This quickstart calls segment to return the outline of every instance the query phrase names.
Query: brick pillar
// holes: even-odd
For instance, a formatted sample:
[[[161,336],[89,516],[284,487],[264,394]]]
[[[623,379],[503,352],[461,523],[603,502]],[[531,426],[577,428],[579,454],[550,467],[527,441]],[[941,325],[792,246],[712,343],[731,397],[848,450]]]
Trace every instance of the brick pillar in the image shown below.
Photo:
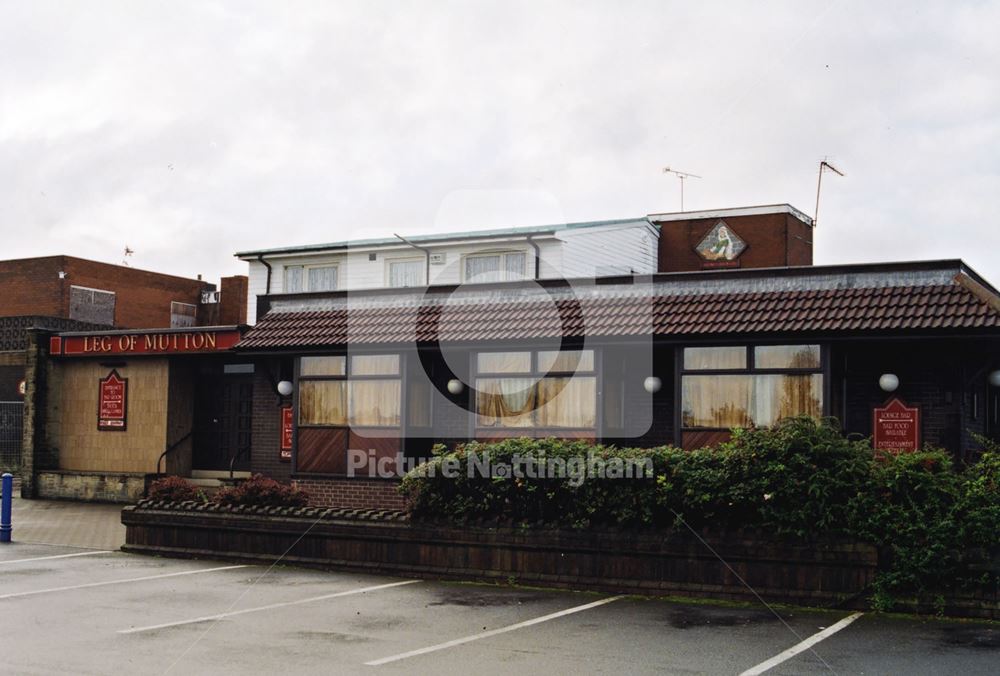
[[[36,475],[40,462],[40,449],[45,445],[45,418],[47,387],[47,347],[48,333],[35,329],[27,329],[26,334],[26,358],[25,375],[26,389],[24,398],[22,456],[21,467],[21,497],[26,498],[35,498],[37,493]]]

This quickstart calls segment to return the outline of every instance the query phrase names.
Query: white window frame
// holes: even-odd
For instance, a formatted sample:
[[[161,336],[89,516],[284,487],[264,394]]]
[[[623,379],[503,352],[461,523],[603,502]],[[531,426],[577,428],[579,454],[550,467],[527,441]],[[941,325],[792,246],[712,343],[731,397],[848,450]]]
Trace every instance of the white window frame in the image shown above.
[[[308,293],[313,291],[308,288],[309,270],[319,268],[334,268],[336,272],[336,285],[334,289],[324,289],[319,291],[336,291],[342,288],[339,262],[333,263],[299,264],[284,265],[282,271],[282,293],[294,294],[295,293]],[[287,282],[287,269],[298,267],[302,268],[302,289],[298,291],[290,291],[284,286]]]
[[[384,266],[384,286],[387,288],[413,288],[411,287],[395,287],[391,286],[391,265],[394,263],[406,263],[419,262],[422,264],[421,269],[421,281],[417,286],[428,284],[427,278],[426,261],[427,259],[423,256],[405,256],[407,257],[386,258]]]
[[[528,278],[528,271],[529,260],[531,257],[526,249],[503,249],[492,251],[480,251],[473,253],[463,255],[461,261],[462,279],[463,283],[471,281],[467,279],[467,263],[468,259],[500,256],[501,259],[499,271],[500,277],[499,281],[515,281],[507,278],[508,273],[506,265],[506,260],[508,255],[524,255],[524,268],[520,276],[515,279],[520,280]],[[481,283],[491,283],[489,282],[478,282]]]

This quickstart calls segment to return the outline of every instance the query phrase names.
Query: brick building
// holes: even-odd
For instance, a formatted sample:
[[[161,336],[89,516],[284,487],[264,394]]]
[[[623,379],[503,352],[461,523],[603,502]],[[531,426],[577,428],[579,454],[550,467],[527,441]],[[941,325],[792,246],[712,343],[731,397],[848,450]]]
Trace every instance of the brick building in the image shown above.
[[[134,401],[161,402],[155,443],[146,444],[131,477],[158,470],[153,451],[166,444],[169,471],[189,475],[195,468],[260,472],[307,488],[318,505],[400,507],[396,473],[430,453],[433,444],[550,436],[639,447],[672,444],[691,450],[726,439],[733,427],[765,426],[791,415],[835,416],[848,433],[872,438],[877,447],[899,451],[925,443],[947,448],[961,462],[978,452],[973,434],[1000,435],[1000,292],[960,260],[829,266],[812,266],[812,222],[788,205],[655,215],[616,227],[656,232],[658,272],[569,277],[553,274],[565,260],[566,248],[548,243],[557,260],[526,264],[531,243],[508,231],[502,244],[481,241],[484,251],[463,240],[453,279],[438,271],[440,283],[357,288],[348,279],[348,247],[314,258],[317,284],[335,280],[344,288],[297,287],[256,296],[257,323],[228,348],[209,355],[183,354],[188,338],[152,338],[119,331],[58,334],[36,348],[50,375],[64,384],[79,376],[84,396],[63,397],[62,411],[48,402],[50,429],[35,434],[36,485],[43,491],[54,471],[79,462],[80,454],[65,440],[78,438],[96,452],[114,432],[94,431],[98,385],[135,367]],[[309,279],[309,267],[297,255],[317,256],[312,247],[240,253],[288,280]],[[422,240],[425,274],[432,264],[433,243]],[[574,224],[570,231],[603,233],[602,225]],[[381,254],[365,242],[363,260],[378,263]],[[155,395],[139,394],[139,369],[157,371],[140,384]],[[125,462],[127,443],[101,463]],[[466,273],[483,268],[498,274],[468,279]],[[179,402],[203,393],[192,409]],[[591,262],[597,270],[603,253],[595,248]],[[381,262],[390,281],[392,258]]]
[[[23,426],[22,404],[28,387],[26,370],[31,330],[56,331],[184,327],[245,323],[247,277],[239,276],[222,278],[220,291],[215,285],[202,281],[61,255],[56,256],[0,261],[0,466],[15,467],[19,464]]]

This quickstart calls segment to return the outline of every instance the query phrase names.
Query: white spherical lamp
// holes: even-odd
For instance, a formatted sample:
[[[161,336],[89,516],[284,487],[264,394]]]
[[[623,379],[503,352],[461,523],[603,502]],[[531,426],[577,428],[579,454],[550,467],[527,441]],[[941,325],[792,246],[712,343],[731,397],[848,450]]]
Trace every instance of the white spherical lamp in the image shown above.
[[[643,387],[645,391],[652,394],[658,392],[662,387],[662,382],[660,378],[655,376],[649,376],[644,379],[643,383]]]
[[[996,387],[1000,387],[1000,370],[995,370],[990,372],[988,376],[988,381],[990,385]]]
[[[450,379],[447,384],[447,388],[449,393],[455,395],[461,394],[464,390],[464,384],[458,379]]]
[[[278,383],[276,389],[279,394],[286,397],[292,394],[293,390],[293,384],[291,381],[283,380]]]
[[[878,382],[881,389],[886,392],[893,392],[897,390],[899,386],[899,377],[892,373],[885,373],[880,376]]]

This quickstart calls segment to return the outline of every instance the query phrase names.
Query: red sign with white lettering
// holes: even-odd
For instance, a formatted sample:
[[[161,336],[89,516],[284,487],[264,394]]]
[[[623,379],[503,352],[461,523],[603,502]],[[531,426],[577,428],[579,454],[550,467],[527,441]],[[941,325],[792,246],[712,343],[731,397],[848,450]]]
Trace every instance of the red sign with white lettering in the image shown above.
[[[281,409],[281,434],[280,457],[282,461],[291,461],[293,441],[293,410],[292,406],[283,406]]]
[[[50,338],[50,354],[54,356],[156,355],[165,354],[218,352],[229,350],[237,344],[241,336],[239,330],[203,330],[160,332],[129,333],[115,332],[86,335],[70,335],[54,336]]]
[[[120,377],[116,370],[112,370],[108,377],[99,380],[98,430],[107,431],[125,431],[127,422],[127,396],[128,380]]]
[[[899,398],[893,398],[880,408],[876,407],[873,411],[873,431],[872,440],[874,449],[896,454],[906,452],[913,452],[919,450],[920,440],[920,411],[918,407],[908,407]]]

